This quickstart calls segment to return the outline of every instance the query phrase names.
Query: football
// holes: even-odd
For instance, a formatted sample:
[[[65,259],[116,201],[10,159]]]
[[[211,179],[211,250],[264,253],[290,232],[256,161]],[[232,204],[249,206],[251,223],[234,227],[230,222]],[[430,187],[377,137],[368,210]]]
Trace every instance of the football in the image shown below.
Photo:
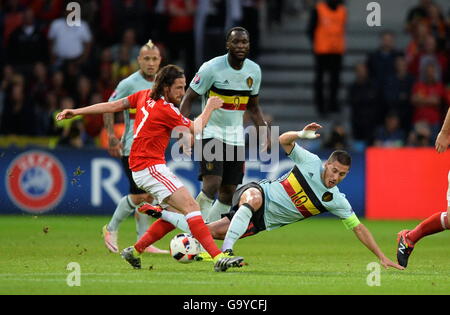
[[[201,247],[199,242],[190,234],[182,233],[177,235],[171,240],[170,245],[170,253],[173,258],[179,262],[184,263],[188,263],[193,262],[195,258],[201,251]]]

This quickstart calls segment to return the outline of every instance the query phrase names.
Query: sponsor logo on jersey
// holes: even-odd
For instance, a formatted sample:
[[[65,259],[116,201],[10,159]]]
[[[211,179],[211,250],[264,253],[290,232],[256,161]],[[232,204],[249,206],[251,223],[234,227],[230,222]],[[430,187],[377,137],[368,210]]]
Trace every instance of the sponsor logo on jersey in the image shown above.
[[[58,160],[52,155],[46,152],[40,151],[27,151],[13,160],[9,166],[6,175],[6,184],[8,195],[15,205],[24,211],[34,213],[44,213],[53,209],[61,200],[64,195],[66,186],[66,176],[63,168]]]
[[[200,83],[201,79],[199,75],[197,73],[193,80],[193,83],[197,85]]]

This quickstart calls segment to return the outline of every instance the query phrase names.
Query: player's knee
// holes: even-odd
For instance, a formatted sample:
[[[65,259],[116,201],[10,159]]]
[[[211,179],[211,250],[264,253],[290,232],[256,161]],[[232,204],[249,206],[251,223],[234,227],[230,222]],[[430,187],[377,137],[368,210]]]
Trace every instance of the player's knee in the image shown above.
[[[133,204],[137,206],[144,202],[148,202],[149,203],[153,202],[153,198],[150,194],[144,193],[146,194],[132,194],[128,196],[130,196],[130,200],[134,203]]]
[[[248,203],[253,209],[257,210],[261,207],[263,202],[262,193],[256,188],[250,188],[243,193],[240,200],[240,204]]]

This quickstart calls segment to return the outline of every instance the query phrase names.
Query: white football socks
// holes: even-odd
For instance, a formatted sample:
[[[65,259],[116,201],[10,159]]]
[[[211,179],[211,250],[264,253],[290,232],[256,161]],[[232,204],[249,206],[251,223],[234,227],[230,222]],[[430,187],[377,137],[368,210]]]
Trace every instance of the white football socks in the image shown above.
[[[202,190],[197,197],[196,200],[200,207],[201,213],[202,213],[202,217],[205,219],[208,217],[209,213],[210,210],[214,202],[214,199],[210,199]]]
[[[119,202],[116,208],[112,218],[107,227],[108,231],[118,231],[119,227],[120,224],[132,213],[133,213],[136,207],[129,197],[129,195],[127,195],[122,198]]]
[[[253,215],[253,213],[251,209],[245,205],[241,205],[235,214],[232,219],[224,240],[222,247],[222,252],[228,249],[232,250],[235,243],[246,231]]]
[[[231,207],[232,206],[221,203],[218,199],[216,201],[210,210],[208,216],[204,218],[206,222],[209,223],[217,221],[221,219],[221,215],[224,214],[229,213]]]

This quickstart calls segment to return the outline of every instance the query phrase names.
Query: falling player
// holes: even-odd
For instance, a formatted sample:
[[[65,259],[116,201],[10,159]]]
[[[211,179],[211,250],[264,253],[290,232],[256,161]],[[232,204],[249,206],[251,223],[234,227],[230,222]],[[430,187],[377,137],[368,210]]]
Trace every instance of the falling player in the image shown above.
[[[211,234],[217,239],[224,239],[222,250],[232,255],[234,245],[239,238],[252,235],[264,230],[272,230],[328,211],[341,219],[345,227],[352,230],[360,241],[373,253],[379,258],[380,262],[385,268],[392,267],[400,270],[405,269],[393,262],[384,255],[370,232],[358,219],[344,195],[340,193],[337,186],[348,174],[351,164],[351,156],[345,151],[334,151],[323,166],[320,158],[296,144],[297,139],[316,139],[319,135],[315,132],[322,127],[315,123],[311,123],[299,132],[287,132],[280,136],[280,143],[288,156],[295,164],[291,171],[276,181],[269,181],[265,180],[258,183],[251,183],[243,186],[237,190],[233,197],[233,203],[230,213],[225,217],[218,221],[208,224]],[[143,205],[138,211],[161,218],[186,229],[188,227],[180,216],[170,211],[162,211],[156,207],[149,205]]]

